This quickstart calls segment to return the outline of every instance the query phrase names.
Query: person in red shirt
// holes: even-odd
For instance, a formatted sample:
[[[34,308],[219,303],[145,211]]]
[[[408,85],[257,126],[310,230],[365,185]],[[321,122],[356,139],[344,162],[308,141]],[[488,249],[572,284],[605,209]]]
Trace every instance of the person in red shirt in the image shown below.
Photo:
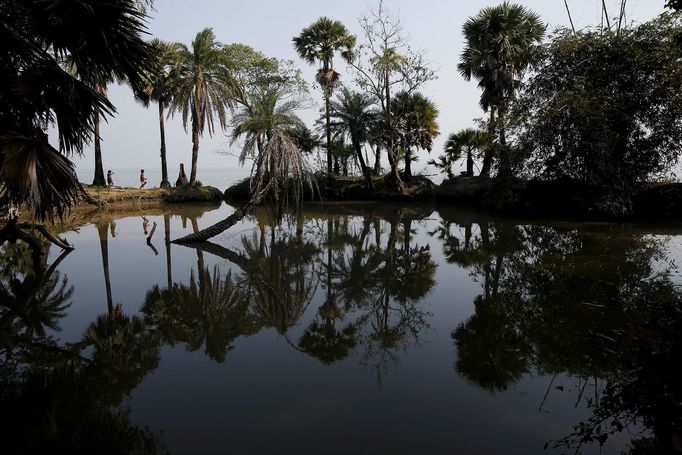
[[[146,185],[147,181],[147,180],[144,174],[144,169],[142,169],[140,175],[140,189],[144,187]]]

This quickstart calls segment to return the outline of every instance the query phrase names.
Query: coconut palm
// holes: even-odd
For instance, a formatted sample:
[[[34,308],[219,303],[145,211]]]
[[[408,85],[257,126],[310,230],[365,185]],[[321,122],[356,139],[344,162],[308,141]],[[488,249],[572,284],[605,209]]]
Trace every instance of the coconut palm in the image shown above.
[[[405,164],[405,180],[408,181],[412,178],[411,162],[416,159],[412,153],[412,148],[416,147],[430,152],[434,138],[439,134],[439,127],[436,120],[439,112],[435,104],[419,92],[408,93],[404,91],[396,94],[392,101],[391,108],[395,121],[394,125],[396,129],[404,156]]]
[[[332,120],[331,126],[336,134],[347,137],[351,143],[362,172],[366,179],[369,188],[373,188],[371,172],[365,161],[362,151],[362,147],[363,143],[367,142],[369,137],[369,126],[373,118],[373,114],[371,108],[374,103],[366,94],[352,91],[344,87],[339,94],[336,100],[331,103],[331,109],[330,116]]]
[[[235,103],[243,98],[241,90],[229,69],[230,62],[222,48],[222,44],[216,41],[212,28],[206,28],[198,33],[193,41],[191,50],[184,45],[180,45],[178,51],[174,54],[177,58],[177,62],[170,76],[173,96],[169,104],[169,108],[180,113],[186,130],[191,121],[192,147],[191,169],[189,184],[194,184],[196,179],[200,137],[206,130],[211,137],[215,131],[216,123],[224,130],[227,126],[227,117],[228,109],[233,107]]]
[[[112,76],[125,80],[135,89],[142,89],[144,73],[153,69],[154,61],[150,48],[140,36],[144,31],[144,15],[128,0],[104,0],[100,2],[66,2],[47,0],[38,4],[19,2],[4,2],[0,8],[0,38],[3,44],[0,54],[0,98],[4,101],[0,107],[0,182],[3,186],[0,205],[4,209],[8,204],[30,202],[39,217],[49,217],[55,212],[60,213],[83,194],[71,163],[64,154],[82,151],[83,145],[91,140],[96,115],[111,115],[114,111],[114,106],[93,88],[97,82]],[[57,126],[59,150],[51,146],[44,131],[49,124]],[[61,64],[68,59],[76,65],[77,75],[70,74]]]
[[[160,148],[162,179],[159,187],[166,188],[171,186],[168,176],[166,153],[165,132],[165,121],[166,107],[170,102],[172,95],[171,72],[179,60],[177,54],[181,48],[181,44],[165,42],[159,39],[153,39],[150,43],[155,51],[159,64],[158,70],[147,77],[147,86],[145,90],[145,97],[140,100],[147,106],[149,101],[154,101],[158,104],[160,139]]]
[[[327,143],[327,172],[332,173],[331,137],[330,116],[330,102],[333,91],[339,80],[339,74],[334,69],[333,62],[334,56],[338,52],[343,60],[350,62],[353,58],[353,51],[356,41],[355,36],[350,34],[346,28],[341,22],[332,20],[326,17],[321,17],[315,22],[302,30],[299,36],[293,38],[294,47],[301,58],[311,64],[319,63],[320,67],[315,78],[322,88],[325,104],[325,111]]]
[[[482,92],[480,104],[483,109],[490,112],[489,128],[491,137],[499,136],[499,158],[500,174],[507,175],[511,172],[506,142],[504,121],[508,103],[523,78],[526,71],[533,61],[536,54],[536,48],[542,39],[546,28],[537,14],[520,5],[511,4],[505,1],[502,5],[482,9],[477,15],[468,19],[463,28],[466,42],[466,46],[461,55],[458,69],[466,80],[476,79]],[[482,171],[482,175],[489,175],[493,157],[491,149],[485,154]]]
[[[248,157],[255,158],[262,152],[264,147],[269,141],[275,131],[287,132],[305,126],[295,112],[299,109],[300,105],[296,100],[283,100],[282,94],[277,87],[272,88],[247,95],[248,101],[233,117],[233,128],[231,138],[232,144],[244,136],[243,146],[239,158],[242,164]]]

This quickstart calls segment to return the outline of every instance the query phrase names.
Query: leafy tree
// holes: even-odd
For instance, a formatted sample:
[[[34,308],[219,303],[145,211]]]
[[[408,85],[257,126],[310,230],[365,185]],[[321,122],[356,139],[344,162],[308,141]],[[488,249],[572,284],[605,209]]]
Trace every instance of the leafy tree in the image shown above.
[[[373,102],[367,95],[358,92],[354,92],[346,88],[343,88],[335,101],[331,102],[331,114],[332,122],[331,127],[337,135],[349,138],[362,172],[365,177],[368,187],[373,189],[371,171],[367,165],[363,156],[362,145],[368,140],[369,132],[369,127],[373,114],[371,110]]]
[[[500,5],[483,9],[475,16],[468,19],[463,27],[466,45],[461,55],[458,69],[466,80],[476,79],[482,92],[480,104],[483,109],[490,112],[489,128],[491,137],[496,137],[499,133],[499,172],[503,175],[509,175],[511,170],[506,141],[506,131],[505,120],[509,103],[519,86],[527,69],[534,61],[536,47],[544,37],[545,27],[537,14],[520,5],[511,4],[506,1]],[[489,175],[493,157],[491,148],[485,155],[481,174],[485,176]]]
[[[676,11],[678,11],[682,10],[682,0],[667,0],[666,5],[666,7],[672,9]]]
[[[410,182],[412,175],[411,164],[416,158],[412,153],[412,148],[416,147],[431,152],[433,139],[440,134],[438,124],[436,120],[439,113],[434,103],[419,92],[408,93],[403,91],[396,94],[392,101],[391,107],[395,120],[396,131],[399,138],[398,142],[404,155],[405,165],[405,180]]]
[[[321,17],[315,22],[301,31],[300,35],[293,38],[294,47],[301,58],[311,64],[319,63],[320,67],[316,76],[316,80],[322,89],[325,102],[325,114],[327,142],[327,172],[332,174],[332,157],[330,149],[331,145],[330,107],[332,92],[339,82],[340,74],[334,70],[333,61],[335,54],[339,53],[343,61],[350,62],[353,58],[353,50],[356,40],[355,36],[350,34],[346,28],[341,22],[332,20],[326,17]]]
[[[192,145],[192,161],[189,184],[195,184],[196,178],[200,136],[206,131],[210,135],[214,134],[216,121],[223,130],[227,127],[227,117],[228,109],[234,106],[237,101],[243,99],[243,94],[234,76],[230,70],[229,61],[221,43],[217,42],[214,34],[211,28],[206,28],[198,33],[193,41],[191,50],[182,44],[177,53],[177,63],[171,74],[173,97],[169,105],[170,109],[180,112],[185,130],[191,122]]]
[[[403,187],[398,170],[398,159],[395,148],[397,144],[396,127],[391,108],[393,92],[402,90],[409,93],[418,89],[427,82],[436,79],[435,73],[427,61],[423,52],[413,50],[404,36],[400,19],[385,7],[383,0],[379,0],[377,7],[371,10],[360,19],[360,25],[363,29],[364,43],[358,48],[357,56],[350,65],[354,68],[358,86],[372,95],[382,115],[381,122],[377,122],[379,137],[373,140],[375,144],[381,143],[386,150],[391,172],[391,178],[396,189],[402,191]]]
[[[514,107],[515,132],[518,136],[518,148],[525,151],[530,175],[549,179],[572,178],[610,190],[610,198],[604,202],[606,209],[616,213],[629,213],[631,209],[631,195],[635,186],[663,173],[677,161],[682,140],[682,105],[679,101],[679,88],[682,83],[682,73],[675,44],[675,37],[680,26],[680,16],[664,14],[653,21],[615,33],[560,31],[544,50],[537,67],[537,74],[532,78]]]

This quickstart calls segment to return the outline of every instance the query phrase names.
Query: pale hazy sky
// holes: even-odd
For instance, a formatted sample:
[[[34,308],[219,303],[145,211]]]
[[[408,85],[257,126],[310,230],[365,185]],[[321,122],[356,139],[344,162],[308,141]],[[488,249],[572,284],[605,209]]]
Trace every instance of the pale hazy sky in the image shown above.
[[[212,27],[218,40],[223,43],[242,42],[269,56],[294,60],[311,83],[316,69],[298,59],[290,40],[304,28],[322,15],[341,21],[362,40],[357,18],[376,4],[373,0],[328,1],[324,0],[251,0],[247,1],[205,0],[156,0],[156,11],[152,11],[148,26],[151,36],[168,41],[179,41],[189,45],[198,31],[206,27]],[[398,12],[413,48],[423,49],[438,70],[438,79],[425,86],[422,92],[434,100],[440,110],[441,135],[436,141],[432,155],[439,155],[446,136],[451,132],[471,126],[473,119],[483,115],[478,105],[479,92],[474,82],[466,83],[457,72],[457,62],[463,47],[462,26],[467,17],[474,15],[483,7],[500,4],[495,0],[385,0],[386,6]],[[123,86],[110,86],[109,95],[119,113],[101,128],[104,169],[141,168],[153,169],[160,168],[159,148],[158,109],[154,106],[146,109],[135,103],[129,90]],[[185,132],[178,117],[167,122],[167,145],[170,180],[175,180],[179,162],[189,165],[191,152],[191,136]],[[236,158],[217,153],[228,150],[227,140],[221,131],[211,138],[206,135],[202,138],[199,157],[199,180],[203,169],[218,168],[239,169]],[[569,24],[563,0],[516,0],[522,4],[538,12],[551,29]],[[595,25],[599,22],[601,0],[568,0],[576,27]],[[628,0],[627,21],[643,22],[662,12],[664,0]],[[79,175],[84,182],[91,182],[95,156],[89,148],[83,158],[75,157]],[[311,95],[318,103],[318,107],[301,115],[310,126],[316,117],[321,97],[318,91],[312,91]],[[617,13],[621,0],[606,0],[613,14]],[[349,71],[337,64],[344,81],[350,82],[352,77]],[[429,157],[424,151],[414,169],[422,169]]]

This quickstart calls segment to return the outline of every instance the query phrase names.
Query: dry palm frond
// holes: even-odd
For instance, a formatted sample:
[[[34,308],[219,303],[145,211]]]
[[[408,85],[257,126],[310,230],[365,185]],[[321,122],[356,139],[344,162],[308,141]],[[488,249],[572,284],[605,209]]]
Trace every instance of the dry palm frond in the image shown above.
[[[302,202],[305,185],[309,186],[312,193],[315,189],[311,171],[300,149],[285,131],[277,129],[272,131],[270,139],[254,164],[255,174],[251,181],[251,196],[250,200],[237,209],[233,214],[213,225],[200,231],[175,240],[174,243],[188,243],[205,241],[220,234],[231,227],[245,217],[250,209],[264,201],[269,204],[273,212],[274,218],[281,220],[286,209],[292,200],[298,210]]]
[[[316,81],[321,85],[322,89],[330,93],[340,84],[340,74],[332,69],[326,70],[321,68],[316,75]]]
[[[0,146],[2,161],[0,165],[0,209],[12,204],[20,204],[26,201],[34,208],[35,214],[40,219],[51,219],[55,213],[61,218],[69,207],[77,202],[85,193],[76,176],[73,163],[48,143],[46,135],[38,129],[32,137],[11,132],[0,135]]]
[[[263,201],[269,203],[277,220],[281,220],[283,213],[292,200],[297,208],[302,201],[306,183],[312,192],[313,188],[312,172],[301,151],[294,141],[283,131],[275,130],[254,165],[256,170],[251,186],[251,201],[257,204]]]

